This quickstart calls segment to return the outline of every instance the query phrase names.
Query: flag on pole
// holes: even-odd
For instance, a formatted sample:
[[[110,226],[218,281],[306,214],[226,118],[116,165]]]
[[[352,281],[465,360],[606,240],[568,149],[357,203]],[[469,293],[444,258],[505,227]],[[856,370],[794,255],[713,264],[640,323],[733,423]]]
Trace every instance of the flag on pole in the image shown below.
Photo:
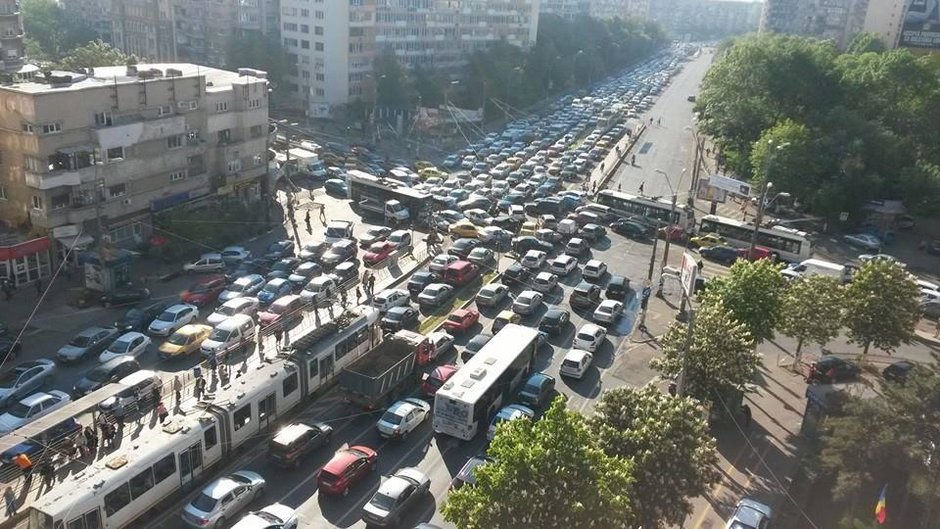
[[[887,485],[885,485],[882,490],[879,497],[878,501],[875,507],[875,515],[876,519],[879,523],[883,525],[885,523],[887,514],[886,509],[886,491]]]

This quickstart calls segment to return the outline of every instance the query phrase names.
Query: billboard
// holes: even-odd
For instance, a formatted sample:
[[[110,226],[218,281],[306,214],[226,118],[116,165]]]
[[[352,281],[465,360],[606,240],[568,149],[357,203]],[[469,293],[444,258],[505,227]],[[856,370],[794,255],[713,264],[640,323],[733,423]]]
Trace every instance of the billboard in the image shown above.
[[[698,274],[697,255],[687,252],[685,252],[682,257],[680,272],[680,280],[683,291],[686,296],[689,297],[694,293],[694,287]]]
[[[727,199],[727,191],[711,186],[707,177],[701,177],[698,182],[698,186],[696,190],[696,199],[704,201],[709,201],[719,203],[725,203]]]
[[[940,49],[940,0],[908,0],[908,3],[903,22],[898,46],[916,48]]]
[[[716,174],[712,174],[708,176],[709,185],[712,187],[724,190],[736,195],[745,196],[750,196],[751,190],[751,184],[746,182],[723,176]]]

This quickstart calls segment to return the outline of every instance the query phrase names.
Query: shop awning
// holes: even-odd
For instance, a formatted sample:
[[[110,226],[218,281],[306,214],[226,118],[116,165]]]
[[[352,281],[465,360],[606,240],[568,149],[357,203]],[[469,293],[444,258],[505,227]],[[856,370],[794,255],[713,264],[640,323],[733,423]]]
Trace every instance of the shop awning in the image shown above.
[[[56,239],[64,248],[72,248],[83,249],[91,244],[95,241],[94,237],[86,234],[80,234],[73,236],[66,236],[56,237]]]

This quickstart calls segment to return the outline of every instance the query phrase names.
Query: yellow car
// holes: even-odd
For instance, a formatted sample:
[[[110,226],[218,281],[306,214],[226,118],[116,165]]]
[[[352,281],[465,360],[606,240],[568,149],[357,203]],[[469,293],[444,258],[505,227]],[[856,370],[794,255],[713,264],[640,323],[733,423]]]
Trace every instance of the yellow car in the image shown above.
[[[703,235],[691,238],[690,242],[699,248],[708,248],[727,245],[726,240],[721,236],[713,233],[709,233]]]
[[[464,219],[452,224],[449,229],[449,233],[453,236],[459,238],[478,238],[479,234],[479,230],[478,227],[468,220]]]
[[[421,171],[427,168],[434,168],[434,164],[429,161],[423,160],[419,160],[414,163],[415,168],[420,172]]]
[[[213,329],[211,326],[202,324],[187,324],[174,333],[160,346],[158,351],[159,355],[162,359],[187,355],[199,351],[202,343],[209,335]]]
[[[510,323],[517,324],[521,321],[521,316],[518,314],[510,310],[504,310],[499,313],[493,321],[491,330],[494,335],[500,331],[505,325]]]
[[[530,221],[526,221],[522,226],[519,233],[521,237],[527,235],[531,236],[535,236],[538,228],[536,222]]]
[[[440,178],[445,181],[449,175],[445,172],[440,170],[434,167],[426,167],[428,168],[421,169],[418,174],[422,179],[426,180],[435,177]]]

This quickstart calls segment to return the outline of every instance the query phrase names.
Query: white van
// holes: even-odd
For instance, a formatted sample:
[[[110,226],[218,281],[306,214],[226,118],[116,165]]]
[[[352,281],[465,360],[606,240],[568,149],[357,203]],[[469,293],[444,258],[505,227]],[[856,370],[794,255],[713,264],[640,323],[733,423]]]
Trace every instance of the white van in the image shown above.
[[[794,279],[798,277],[813,275],[820,275],[832,277],[846,283],[851,280],[851,270],[846,266],[818,259],[808,259],[796,264],[782,270],[784,277],[790,280]]]
[[[569,236],[573,235],[577,233],[579,227],[576,221],[571,219],[564,219],[559,221],[556,228],[557,232],[563,235]]]
[[[343,239],[353,239],[354,224],[349,221],[340,220],[338,221],[330,221],[327,225],[324,235],[325,241],[332,244],[333,243]]]
[[[256,326],[252,317],[246,314],[237,314],[218,324],[201,346],[201,353],[205,356],[215,355],[224,357],[230,352],[254,339],[256,331]]]

